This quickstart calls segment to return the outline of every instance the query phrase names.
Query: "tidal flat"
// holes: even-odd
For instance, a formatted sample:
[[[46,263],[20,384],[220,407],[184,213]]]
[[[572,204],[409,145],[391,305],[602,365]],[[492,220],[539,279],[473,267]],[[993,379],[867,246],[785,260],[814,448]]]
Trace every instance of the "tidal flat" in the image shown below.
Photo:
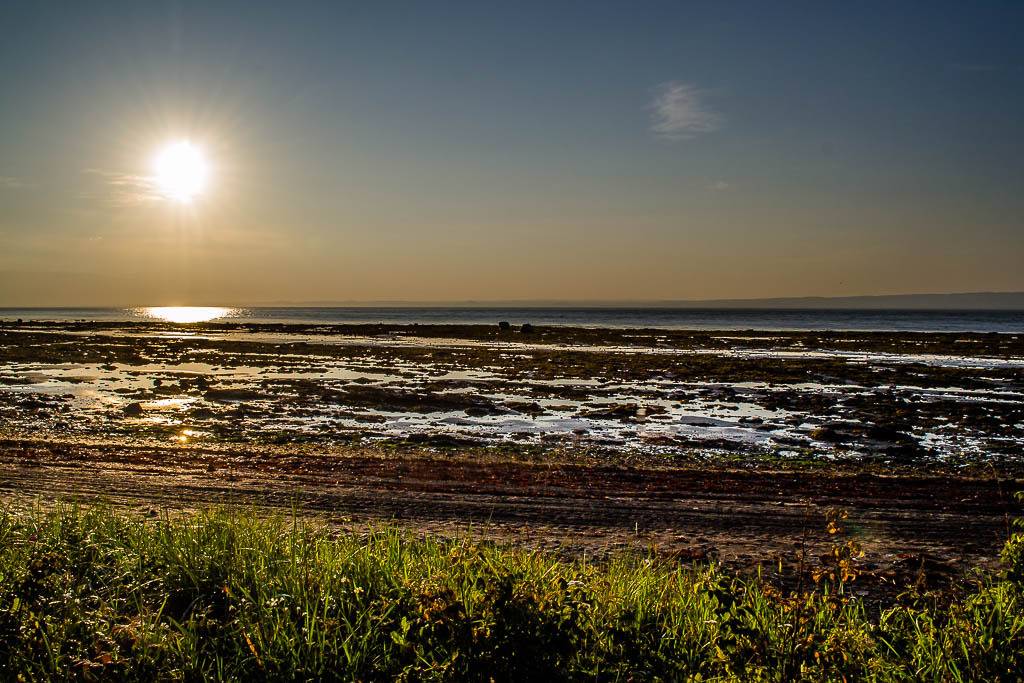
[[[9,430],[63,437],[174,443],[259,443],[411,442],[437,445],[571,448],[611,457],[624,451],[670,460],[696,455],[757,463],[790,460],[919,466],[1017,465],[1024,436],[1024,341],[1017,335],[874,333],[708,333],[550,328],[527,333],[480,326],[341,326],[82,324],[0,325],[0,412]]]
[[[932,568],[939,578],[961,565],[990,561],[1006,537],[1007,516],[1015,513],[1024,439],[1024,334],[680,331],[465,325],[329,325],[12,322],[0,324],[0,489],[16,497],[99,498],[137,507],[227,503],[297,509],[346,527],[374,519],[395,521],[425,532],[465,531],[568,553],[605,554],[629,547],[654,548],[680,557],[747,565],[785,556],[830,507],[848,509],[878,576],[895,576],[910,565]]]

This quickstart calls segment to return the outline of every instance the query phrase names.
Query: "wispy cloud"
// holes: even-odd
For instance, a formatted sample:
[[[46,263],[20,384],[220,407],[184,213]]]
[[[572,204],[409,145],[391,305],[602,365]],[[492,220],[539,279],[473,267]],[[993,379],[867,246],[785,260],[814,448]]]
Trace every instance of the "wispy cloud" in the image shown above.
[[[30,187],[31,184],[20,178],[12,176],[6,176],[0,175],[0,189],[18,189]]]
[[[157,190],[154,180],[148,176],[129,174],[95,168],[87,168],[82,172],[101,181],[101,188],[97,191],[88,191],[81,194],[84,199],[97,199],[114,206],[125,207],[137,206],[161,200],[162,196]]]
[[[709,185],[708,189],[721,192],[726,191],[732,189],[732,184],[726,181],[722,180],[717,180]]]
[[[671,141],[680,141],[690,139],[698,135],[715,131],[721,127],[723,120],[721,115],[709,108],[704,102],[706,98],[705,92],[692,85],[676,81],[670,81],[657,86],[650,108],[651,112],[651,132],[657,137]]]

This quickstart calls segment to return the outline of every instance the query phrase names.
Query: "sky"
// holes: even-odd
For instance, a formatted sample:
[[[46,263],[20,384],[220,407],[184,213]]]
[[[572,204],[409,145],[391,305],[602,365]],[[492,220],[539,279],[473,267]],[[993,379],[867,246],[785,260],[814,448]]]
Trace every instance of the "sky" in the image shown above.
[[[0,5],[0,306],[165,305],[348,301],[657,300],[1024,290],[1024,3],[1016,2],[444,2],[55,2],[7,0]],[[190,202],[176,201],[154,178],[154,159],[175,141],[189,141],[208,164],[208,183]]]

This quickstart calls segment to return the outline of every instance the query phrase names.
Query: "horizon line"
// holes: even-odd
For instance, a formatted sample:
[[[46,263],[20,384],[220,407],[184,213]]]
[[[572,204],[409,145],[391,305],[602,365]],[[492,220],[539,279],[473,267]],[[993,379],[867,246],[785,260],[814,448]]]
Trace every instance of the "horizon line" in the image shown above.
[[[911,309],[922,306],[934,308],[945,302],[947,308],[951,300],[970,304],[970,308],[980,310],[985,304],[984,299],[996,299],[991,304],[1002,304],[1003,310],[1024,310],[1024,291],[977,291],[969,292],[876,294],[870,295],[761,297],[753,298],[665,299],[561,299],[556,298],[518,299],[482,299],[414,300],[402,299],[294,300],[218,303],[203,301],[191,304],[170,303],[121,305],[113,304],[89,304],[0,306],[0,310],[145,308],[156,306],[210,306],[240,308],[322,308],[333,307],[372,308],[429,308],[433,307],[494,308],[619,308],[740,308],[744,307],[765,308],[769,306],[807,308],[822,304],[842,305],[847,308],[857,305],[902,303]]]

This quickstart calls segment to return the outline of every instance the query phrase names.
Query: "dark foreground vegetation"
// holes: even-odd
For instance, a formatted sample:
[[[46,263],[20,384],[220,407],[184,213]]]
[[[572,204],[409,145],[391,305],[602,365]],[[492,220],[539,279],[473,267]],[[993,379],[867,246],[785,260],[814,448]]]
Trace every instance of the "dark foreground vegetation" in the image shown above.
[[[209,510],[188,516],[142,519],[102,507],[62,507],[0,513],[0,680],[1018,680],[1024,670],[1024,542],[1020,534],[1007,541],[1002,571],[973,575],[940,593],[908,592],[889,605],[869,605],[849,595],[856,584],[857,545],[844,539],[839,516],[828,522],[837,540],[830,555],[807,565],[807,579],[782,589],[757,576],[737,576],[715,566],[687,566],[654,557],[625,556],[598,564],[487,544],[415,538],[398,530],[340,534],[308,523],[258,518],[243,511]]]

